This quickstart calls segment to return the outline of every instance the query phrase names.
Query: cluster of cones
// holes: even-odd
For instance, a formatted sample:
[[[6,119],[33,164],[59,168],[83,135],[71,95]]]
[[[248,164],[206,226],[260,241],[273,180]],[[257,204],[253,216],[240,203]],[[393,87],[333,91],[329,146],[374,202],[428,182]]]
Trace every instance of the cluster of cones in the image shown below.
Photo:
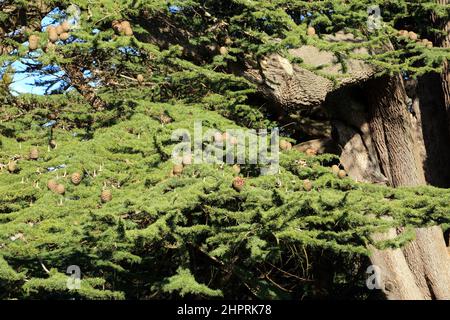
[[[232,45],[233,41],[230,37],[227,36],[221,40],[222,44],[214,43],[207,46],[207,47],[211,53],[216,54],[218,53],[219,54],[223,56],[224,56],[228,55],[229,51],[228,47]]]
[[[55,179],[50,179],[47,183],[47,188],[52,191],[60,195],[64,195],[66,190],[64,185],[59,183]],[[82,182],[83,176],[80,172],[74,172],[71,176],[71,182],[76,186]],[[102,202],[104,203],[108,202],[112,200],[112,194],[110,190],[103,190],[100,196]],[[29,157],[28,155],[29,160],[34,160],[34,161],[39,159],[39,151],[37,147],[32,147],[29,152]],[[14,173],[18,171],[17,162],[15,161],[10,161],[7,166],[7,170],[11,173]]]
[[[428,39],[424,39],[420,40],[418,35],[415,32],[411,31],[403,30],[399,30],[398,32],[399,36],[403,37],[408,38],[411,40],[419,42],[428,48],[432,48],[433,47],[433,43],[429,40]]]
[[[54,43],[60,40],[64,41],[69,39],[71,26],[68,21],[65,21],[60,24],[55,26],[48,26],[46,32],[47,32],[48,40],[46,47],[46,49],[50,49],[50,48],[54,47]],[[29,50],[32,51],[37,50],[40,46],[40,36],[34,34],[29,36]]]
[[[64,195],[65,191],[65,186],[62,184],[57,183],[55,180],[51,179],[47,182],[47,185],[48,189],[58,194],[63,195]],[[82,182],[83,176],[82,174],[78,172],[74,172],[71,176],[71,180],[72,184],[76,186],[80,184]],[[103,190],[101,193],[100,198],[103,203],[104,203],[108,202],[112,200],[112,194],[110,190]]]
[[[28,155],[29,160],[37,160],[39,157],[39,153],[38,148],[34,147],[32,147],[29,152],[29,157]],[[11,173],[16,173],[18,170],[17,161],[14,160],[9,162],[7,166],[7,170]]]

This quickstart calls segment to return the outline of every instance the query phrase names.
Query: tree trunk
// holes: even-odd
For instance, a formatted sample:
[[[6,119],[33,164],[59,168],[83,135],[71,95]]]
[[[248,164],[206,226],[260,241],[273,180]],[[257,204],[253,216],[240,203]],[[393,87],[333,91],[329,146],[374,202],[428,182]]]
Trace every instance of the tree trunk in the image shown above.
[[[370,80],[367,85],[366,89],[368,93],[374,93],[368,95],[369,111],[369,123],[372,135],[378,154],[381,164],[383,172],[388,179],[390,185],[395,187],[400,186],[413,186],[426,183],[423,170],[420,160],[418,148],[414,145],[413,138],[412,125],[406,102],[406,92],[404,87],[402,78],[398,75],[393,77],[386,76],[376,79]]]
[[[443,71],[441,74],[441,81],[442,89],[445,101],[445,106],[447,114],[448,128],[450,133],[450,71],[449,64],[447,60],[444,61]],[[441,47],[446,48],[450,48],[450,20],[438,21],[437,17],[433,17],[433,24],[441,27],[445,35],[443,37],[436,39],[436,43]],[[450,1],[446,0],[437,0],[438,3],[442,5],[448,5]]]
[[[445,99],[441,87],[441,76],[437,73],[429,73],[418,78],[417,87],[412,89],[410,95],[413,101],[414,112],[422,135],[424,149],[423,164],[427,183],[437,187],[448,188],[450,187],[450,150],[450,136],[445,105]]]
[[[414,126],[408,110],[406,93],[402,78],[398,75],[393,77],[383,77],[369,81],[366,88],[370,113],[369,122],[374,143],[379,157],[382,170],[392,186],[413,186],[425,183],[425,177],[421,162],[420,147],[414,139]],[[450,258],[447,252],[442,231],[438,226],[429,228],[416,229],[416,239],[401,250],[380,250],[373,248],[371,260],[374,265],[378,265],[381,269],[384,286],[382,290],[388,299],[450,299]],[[393,229],[385,234],[373,235],[375,241],[395,237],[399,231]]]

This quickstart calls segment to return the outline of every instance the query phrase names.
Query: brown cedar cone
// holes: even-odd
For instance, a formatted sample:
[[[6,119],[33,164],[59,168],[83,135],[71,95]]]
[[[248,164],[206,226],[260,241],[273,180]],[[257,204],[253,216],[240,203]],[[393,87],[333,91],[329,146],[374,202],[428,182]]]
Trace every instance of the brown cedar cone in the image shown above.
[[[306,192],[307,191],[311,191],[313,187],[311,181],[307,179],[303,181],[303,186]]]
[[[222,143],[224,139],[222,134],[220,132],[216,132],[213,137],[215,143],[220,144],[218,143]]]
[[[71,180],[74,185],[78,185],[80,184],[82,179],[82,175],[78,172],[76,172],[71,175]]]
[[[411,40],[417,40],[418,38],[418,36],[415,32],[411,31],[408,33],[408,35]]]
[[[63,195],[65,193],[65,189],[64,185],[60,184],[58,184],[55,189],[55,192],[61,195]]]
[[[112,23],[112,27],[116,32],[121,33],[122,31],[122,27],[121,22],[117,21],[119,20],[114,20]]]
[[[230,145],[234,145],[233,146],[238,144],[238,139],[235,137],[231,137],[229,140]]]
[[[60,33],[59,39],[63,41],[66,41],[68,38],[69,40],[70,34],[66,32],[65,32],[61,34]]]
[[[228,49],[224,46],[223,46],[219,48],[219,51],[221,55],[227,55],[228,53]]]
[[[283,151],[291,150],[292,148],[292,144],[289,142],[285,140],[281,140],[279,144],[280,145],[280,149]]]
[[[104,203],[108,202],[112,200],[112,194],[110,190],[103,190],[101,194],[101,201]]]
[[[56,140],[53,139],[49,141],[49,145],[52,149],[56,148],[57,145]]]
[[[30,35],[29,38],[29,50],[33,51],[34,50],[38,49],[39,45],[40,39],[37,35]]]
[[[69,32],[71,28],[71,27],[68,21],[64,21],[61,25],[62,28],[64,32]]]
[[[184,165],[188,165],[192,164],[192,155],[187,154],[189,155],[184,155],[182,158],[182,164]]]
[[[309,148],[306,150],[306,154],[309,156],[313,156],[317,155],[317,151],[315,149]]]
[[[181,175],[181,174],[183,171],[183,165],[181,164],[176,164],[173,166],[172,173],[175,175]]]
[[[339,178],[343,178],[346,177],[347,174],[345,170],[339,170],[338,175]]]
[[[127,21],[122,21],[121,25],[121,29],[124,35],[127,36],[131,36],[133,35],[133,31],[129,22]]]
[[[338,174],[340,170],[340,169],[338,165],[333,165],[331,168],[333,173],[336,175],[338,175]]]
[[[53,26],[49,26],[47,29],[48,37],[49,41],[53,43],[57,41],[58,39],[58,34],[55,27]]]
[[[8,164],[7,168],[10,173],[14,173],[17,170],[16,163],[15,161],[10,161]]]
[[[129,21],[124,20],[124,21],[121,22],[121,26],[123,29],[126,28],[131,28],[131,25]]]
[[[311,27],[308,27],[307,31],[307,35],[312,36],[316,34],[316,32],[315,28],[310,26]]]
[[[398,34],[401,36],[408,37],[409,35],[408,31],[406,30],[402,30],[398,31]]]
[[[433,47],[433,43],[429,40],[428,39],[424,39],[420,42],[422,42],[422,44],[428,48],[432,48]]]
[[[39,152],[37,148],[36,147],[32,147],[29,154],[29,158],[32,160],[37,160],[39,157]]]
[[[58,184],[55,180],[51,179],[49,180],[48,180],[47,184],[47,188],[50,190],[55,192],[58,185]]]
[[[144,78],[142,74],[138,74],[136,79],[138,79],[136,80],[140,83],[138,84],[142,84],[144,82]]]
[[[245,180],[244,179],[240,177],[237,177],[233,179],[232,185],[235,190],[239,192],[242,190],[245,184]]]
[[[65,32],[64,31],[64,30],[62,26],[61,25],[57,25],[55,28],[55,30],[59,36],[60,35]]]
[[[161,123],[162,124],[168,124],[172,122],[173,120],[172,118],[164,113],[159,116],[159,120]]]

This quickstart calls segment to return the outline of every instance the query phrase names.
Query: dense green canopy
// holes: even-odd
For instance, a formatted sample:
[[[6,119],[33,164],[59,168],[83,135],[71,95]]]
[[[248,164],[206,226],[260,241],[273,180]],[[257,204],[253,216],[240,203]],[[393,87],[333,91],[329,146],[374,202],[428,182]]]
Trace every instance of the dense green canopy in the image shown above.
[[[347,177],[339,179],[330,168],[340,160],[334,155],[311,156],[294,150],[283,151],[280,156],[281,167],[278,175],[261,176],[257,165],[242,165],[239,175],[245,179],[244,189],[238,193],[231,185],[236,173],[231,165],[194,164],[186,166],[180,176],[171,175],[173,164],[170,157],[174,144],[170,136],[175,129],[184,128],[193,131],[194,121],[202,120],[204,127],[223,131],[233,128],[272,128],[277,125],[262,108],[251,101],[256,91],[255,84],[228,71],[232,65],[255,62],[271,51],[287,55],[288,48],[309,44],[338,53],[343,66],[349,56],[364,59],[379,67],[381,72],[402,72],[416,74],[438,69],[449,52],[397,34],[400,28],[413,30],[423,38],[433,38],[440,30],[424,27],[431,12],[443,17],[448,17],[449,8],[430,1],[177,1],[80,1],[44,1],[46,10],[34,12],[29,16],[40,20],[52,8],[59,7],[62,11],[54,18],[64,22],[67,5],[76,4],[82,10],[78,28],[70,31],[71,38],[52,47],[47,44],[49,33],[37,29],[24,31],[25,39],[31,34],[39,36],[40,48],[32,53],[42,65],[58,65],[65,73],[57,91],[47,96],[12,96],[8,89],[15,70],[7,69],[2,76],[0,117],[0,298],[159,298],[183,296],[242,298],[289,298],[312,297],[323,294],[321,284],[315,281],[323,261],[334,264],[331,283],[324,293],[364,298],[364,265],[357,261],[367,255],[372,234],[393,226],[406,229],[393,241],[375,244],[380,247],[400,246],[412,238],[412,227],[438,224],[448,227],[450,222],[450,191],[432,187],[398,188],[358,183]],[[0,30],[1,46],[11,45],[18,50],[0,57],[0,63],[8,64],[31,54],[20,35],[7,37]],[[14,18],[14,12],[22,10],[32,12],[35,6],[26,1],[14,1],[13,13],[0,12],[0,28],[19,27],[21,22]],[[375,2],[382,8],[384,27],[372,33],[367,31],[367,8]],[[323,36],[344,29],[365,40],[357,45],[328,42]],[[80,290],[68,291],[65,271],[71,265],[80,266],[83,276]],[[114,20],[130,21],[133,36],[118,33],[112,26]],[[47,183],[51,179],[65,186],[64,196],[48,190]],[[373,55],[355,56],[354,46],[370,48]],[[78,171],[83,177],[79,186],[71,183],[71,175]],[[101,190],[111,190],[112,201],[101,202]],[[33,146],[38,148],[38,160],[30,159],[29,154]],[[317,36],[307,36],[308,26],[314,26]],[[312,191],[305,190],[305,179],[312,181]],[[384,50],[388,37],[395,50]],[[52,128],[43,126],[51,119],[58,121]],[[49,146],[49,140],[56,141],[56,149]],[[88,70],[92,79],[87,79],[82,73]],[[15,170],[8,170],[11,163],[17,164]],[[154,34],[160,28],[161,38]]]

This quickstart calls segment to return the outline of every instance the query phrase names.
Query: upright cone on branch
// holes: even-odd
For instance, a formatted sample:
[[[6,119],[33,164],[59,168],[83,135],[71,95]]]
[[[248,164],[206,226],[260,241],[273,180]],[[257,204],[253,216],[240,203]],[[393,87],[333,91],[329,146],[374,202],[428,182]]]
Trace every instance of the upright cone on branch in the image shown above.
[[[172,171],[173,175],[176,175],[177,176],[182,174],[183,170],[183,165],[181,164],[175,164],[173,167]]]
[[[338,174],[340,170],[339,166],[338,165],[334,165],[331,167],[333,174],[338,175]]]
[[[81,183],[82,179],[82,175],[78,172],[74,172],[71,176],[71,180],[74,185],[79,185]]]
[[[131,36],[133,35],[133,31],[131,27],[130,22],[126,21],[122,21],[121,24],[121,28],[120,26],[122,33],[126,36]]]
[[[49,146],[53,149],[55,149],[57,147],[57,143],[56,140],[53,139],[49,141]]]
[[[13,173],[17,171],[16,161],[10,161],[8,164],[7,168],[10,173]]]
[[[279,144],[281,150],[283,151],[287,151],[292,149],[292,145],[289,141],[283,140],[281,140]]]
[[[193,164],[192,163],[192,155],[188,154],[186,156],[185,154],[182,158],[182,163],[184,166],[189,165]]]
[[[58,34],[55,28],[56,27],[50,26],[47,29],[48,38],[51,43],[55,43],[58,39]]]
[[[61,25],[57,25],[55,28],[55,30],[59,36],[60,35],[65,32],[64,31],[64,30],[62,26]]]
[[[339,179],[340,177],[341,179],[346,177],[347,175],[346,171],[344,170],[339,170],[338,175]]]
[[[219,53],[222,55],[227,55],[228,53],[228,49],[224,46],[223,46],[219,48]]]
[[[52,191],[55,192],[58,185],[58,184],[55,180],[51,179],[49,180],[48,180],[47,184],[47,188]]]
[[[40,40],[39,36],[35,35],[30,35],[28,40],[29,42],[29,50],[33,51],[39,48],[39,44]]]
[[[241,168],[239,164],[234,164],[232,168],[234,173],[234,174],[238,175],[241,171]]]
[[[101,198],[101,202],[106,203],[106,202],[110,202],[112,199],[112,192],[109,190],[103,190],[100,197]]]
[[[308,156],[315,156],[317,155],[317,151],[316,150],[312,148],[308,148],[305,152]]]
[[[407,30],[399,30],[398,33],[400,36],[407,37],[409,36],[409,34]]]
[[[307,179],[303,181],[303,187],[305,191],[311,191],[313,187],[311,181]]]
[[[316,31],[314,27],[311,26],[307,28],[307,35],[310,36],[316,35]]]
[[[32,147],[30,150],[29,155],[29,159],[33,160],[37,160],[39,157],[39,152],[37,148],[36,147]]]
[[[56,189],[55,187],[55,192],[61,195],[63,195],[65,193],[65,189],[64,185],[60,184],[57,184]]]
[[[70,23],[67,21],[65,21],[61,23],[61,25],[63,32],[69,32],[71,28]]]
[[[417,40],[418,38],[418,36],[415,32],[411,31],[408,33],[408,35],[411,40]]]
[[[113,21],[112,22],[112,27],[117,33],[121,33],[122,31],[122,26],[120,21],[116,20],[115,20]]]
[[[70,34],[66,32],[62,33],[59,37],[60,40],[65,41],[70,38]]]
[[[232,185],[235,190],[239,192],[243,189],[245,184],[245,180],[243,178],[239,177],[235,177],[233,180]]]

